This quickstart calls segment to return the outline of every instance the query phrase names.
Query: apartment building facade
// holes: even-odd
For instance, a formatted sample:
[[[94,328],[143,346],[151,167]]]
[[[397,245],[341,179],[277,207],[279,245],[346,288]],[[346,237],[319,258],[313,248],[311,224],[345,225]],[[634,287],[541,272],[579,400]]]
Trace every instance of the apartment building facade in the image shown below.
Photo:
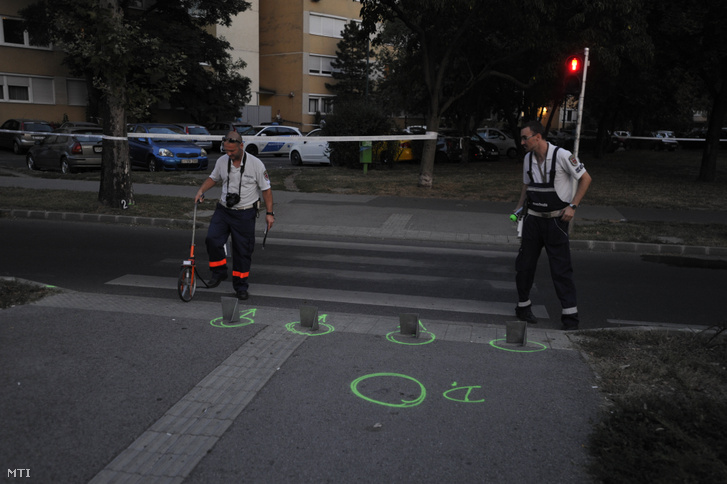
[[[233,59],[243,59],[247,65],[241,74],[251,79],[251,106],[270,106],[273,120],[278,112],[285,123],[308,131],[315,126],[318,112],[323,116],[332,110],[333,96],[324,85],[332,82],[332,62],[336,56],[337,46],[346,22],[360,19],[360,0],[250,0],[251,8],[237,15],[229,27],[218,25],[208,27],[216,36],[225,38],[231,45]],[[0,120],[19,117],[41,119],[53,122],[86,120],[87,92],[85,79],[74,78],[63,64],[64,53],[56,48],[35,45],[22,28],[22,20],[17,12],[29,4],[26,0],[0,0]],[[157,121],[187,121],[186,116],[172,106],[159,107]],[[154,0],[138,0],[138,8],[143,9],[152,4]]]
[[[323,116],[331,112],[333,105],[333,96],[324,84],[333,82],[331,62],[336,58],[337,45],[340,40],[345,24],[352,20],[360,20],[361,2],[353,0],[260,0],[260,104],[271,105],[273,116],[279,111],[284,122],[308,131],[316,125],[316,112]]]
[[[17,0],[0,0],[0,123],[7,119],[14,118],[39,119],[59,123],[65,120],[85,121],[88,99],[85,79],[73,77],[63,63],[64,53],[49,46],[35,45],[23,29],[19,11],[28,5],[29,1]]]

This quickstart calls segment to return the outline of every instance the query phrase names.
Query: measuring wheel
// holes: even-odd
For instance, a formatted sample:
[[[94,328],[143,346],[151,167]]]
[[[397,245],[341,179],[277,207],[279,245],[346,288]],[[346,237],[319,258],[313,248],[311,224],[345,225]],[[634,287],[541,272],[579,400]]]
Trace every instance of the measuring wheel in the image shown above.
[[[194,296],[196,289],[196,284],[195,269],[193,265],[182,265],[178,279],[177,286],[179,297],[185,302],[189,302]]]

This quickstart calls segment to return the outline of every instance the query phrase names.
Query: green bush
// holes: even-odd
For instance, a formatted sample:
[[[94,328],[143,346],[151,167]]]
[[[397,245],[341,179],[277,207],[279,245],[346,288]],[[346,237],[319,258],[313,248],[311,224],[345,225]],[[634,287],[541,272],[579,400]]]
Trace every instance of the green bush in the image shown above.
[[[324,131],[325,136],[366,136],[387,135],[392,133],[394,125],[383,109],[372,102],[364,99],[356,99],[343,101],[336,104],[334,112],[326,117]],[[359,152],[360,148],[358,142],[334,142],[329,144],[331,151],[330,158],[333,165],[356,168],[360,167]],[[375,141],[374,152],[388,153],[389,149],[380,149]]]

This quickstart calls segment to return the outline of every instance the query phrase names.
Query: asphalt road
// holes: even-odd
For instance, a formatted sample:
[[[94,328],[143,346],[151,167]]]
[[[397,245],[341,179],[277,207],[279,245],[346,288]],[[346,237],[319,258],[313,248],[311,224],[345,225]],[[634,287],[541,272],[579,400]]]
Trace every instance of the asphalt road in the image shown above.
[[[259,236],[250,278],[251,296],[258,305],[290,309],[312,301],[330,311],[384,315],[415,311],[423,319],[469,322],[496,323],[510,320],[517,297],[514,284],[514,248],[502,246],[480,247],[443,243],[361,241],[344,238],[281,238],[272,233],[263,251]],[[0,219],[2,246],[1,276],[12,276],[84,292],[177,298],[175,284],[181,261],[188,256],[192,230],[88,223],[10,219]],[[608,327],[616,323],[661,323],[709,325],[724,317],[720,301],[714,297],[714,288],[724,284],[724,271],[716,268],[682,267],[637,254],[573,251],[582,328]],[[542,254],[532,298],[543,328],[559,328],[559,308],[549,276],[546,254]],[[214,290],[199,288],[194,300],[218,302],[221,295],[233,295],[229,280]],[[207,277],[204,231],[197,231],[197,262],[202,277]]]

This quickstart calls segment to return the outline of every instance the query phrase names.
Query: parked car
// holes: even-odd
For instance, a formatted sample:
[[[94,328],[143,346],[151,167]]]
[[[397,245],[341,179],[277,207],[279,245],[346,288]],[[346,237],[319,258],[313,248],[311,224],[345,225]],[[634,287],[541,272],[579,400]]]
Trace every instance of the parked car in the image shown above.
[[[102,162],[102,129],[98,127],[68,127],[58,129],[44,139],[36,142],[28,151],[26,155],[26,165],[31,170],[42,170],[46,169],[59,170],[64,174],[76,172],[80,169],[100,169]]]
[[[482,128],[477,130],[477,135],[486,142],[493,144],[497,147],[500,153],[505,153],[510,158],[517,158],[517,146],[514,138],[505,132],[494,128]]]
[[[449,131],[440,131],[437,140],[435,158],[435,162],[440,163],[453,162],[457,162],[461,160],[465,137],[457,133]],[[495,161],[499,159],[500,153],[497,147],[493,144],[485,141],[478,135],[471,135],[469,138],[469,161]]]
[[[13,150],[14,153],[19,154],[24,153],[38,141],[43,140],[46,135],[37,133],[51,133],[53,129],[50,123],[41,120],[25,119],[9,119],[0,126],[0,146]]]
[[[260,141],[245,141],[245,150],[249,153],[255,156],[262,154],[272,154],[280,156],[289,154],[292,144],[298,142],[297,138],[289,141],[266,141],[264,138],[269,136],[302,137],[302,133],[295,127],[271,125],[259,126],[250,127],[239,133],[243,136],[250,136],[259,137]]]
[[[150,136],[138,137],[129,137],[129,152],[132,166],[141,166],[152,172],[162,170],[207,170],[208,163],[207,152],[195,144],[183,139],[155,138],[154,134],[174,134],[185,135],[184,130],[177,125],[153,123],[144,123],[131,126],[130,132],[146,134]]]
[[[674,131],[663,130],[659,130],[651,133],[652,137],[658,138],[657,140],[653,145],[653,149],[661,151],[662,150],[674,151],[674,150],[678,149],[679,145],[678,141],[675,138]]]
[[[426,130],[427,132],[426,126],[414,125],[416,126],[409,126],[403,129],[403,133],[418,135],[422,135],[426,134]]]
[[[677,137],[685,139],[682,145],[683,149],[704,149],[707,136],[707,129],[702,127],[694,128],[678,134]],[[722,138],[726,138],[724,128]]]
[[[70,128],[74,127],[93,128],[97,128],[95,127],[102,128],[99,124],[91,122],[70,122],[68,121],[61,124],[60,128]]]
[[[395,140],[391,141],[374,142],[372,148],[373,161],[378,163],[403,162],[413,161],[417,159],[414,148],[414,143],[409,140]],[[421,154],[421,147],[418,152]]]
[[[211,135],[207,128],[201,125],[195,124],[178,124],[188,135],[194,135],[209,136]],[[212,140],[208,139],[203,139],[201,140],[193,140],[191,141],[201,148],[209,151],[213,148],[213,144]]]
[[[213,141],[212,149],[221,149],[222,138],[231,131],[236,131],[240,133],[253,126],[250,124],[233,121],[226,122],[216,122],[209,125],[207,129],[210,134],[215,136],[219,136],[219,141]]]
[[[330,151],[328,143],[320,139],[322,133],[322,129],[315,129],[306,135],[302,141],[298,141],[293,144],[290,149],[289,158],[293,165],[301,165],[304,163],[311,163],[330,164]]]
[[[629,131],[619,130],[615,130],[611,135],[611,141],[609,147],[609,151],[623,150],[628,148],[629,144],[629,139],[631,135]]]

